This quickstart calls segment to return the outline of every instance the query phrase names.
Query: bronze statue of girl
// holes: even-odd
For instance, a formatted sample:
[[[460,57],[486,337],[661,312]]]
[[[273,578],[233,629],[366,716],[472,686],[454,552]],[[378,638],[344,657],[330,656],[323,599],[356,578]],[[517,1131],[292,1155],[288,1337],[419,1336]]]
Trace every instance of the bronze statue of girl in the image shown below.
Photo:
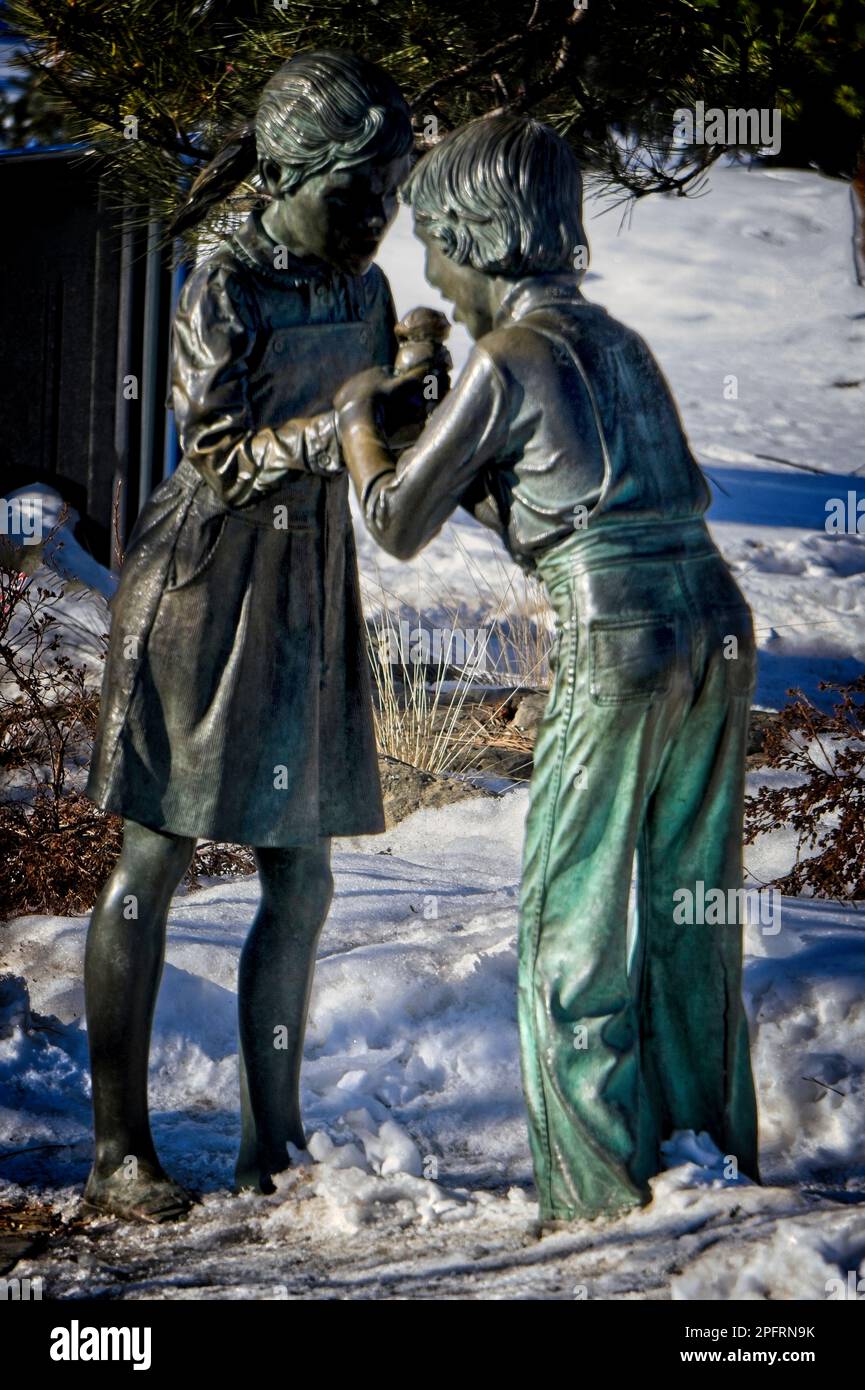
[[[93,911],[86,951],[86,1009],[92,1069],[96,1148],[84,1200],[94,1209],[155,1221],[183,1216],[192,1198],[162,1171],[151,1134],[147,1098],[148,1044],[163,961],[167,907],[201,837],[254,845],[263,896],[240,960],[239,1005],[242,1132],[236,1186],[273,1191],[272,1175],[288,1165],[287,1144],[304,1145],[299,1103],[299,1070],[317,940],[331,901],[330,837],[379,831],[383,821],[356,562],[333,398],[342,381],[362,369],[395,361],[394,314],[388,283],[372,258],[394,215],[413,140],[408,109],[395,83],[379,68],[349,53],[301,52],[284,65],[265,86],[255,124],[258,168],[270,201],[195,270],[185,285],[173,328],[173,398],[183,458],[176,472],[156,489],[134,528],[114,605],[99,735],[87,791],[94,801],[125,818],[123,852]],[[403,421],[422,409],[419,370],[393,382],[392,405]]]

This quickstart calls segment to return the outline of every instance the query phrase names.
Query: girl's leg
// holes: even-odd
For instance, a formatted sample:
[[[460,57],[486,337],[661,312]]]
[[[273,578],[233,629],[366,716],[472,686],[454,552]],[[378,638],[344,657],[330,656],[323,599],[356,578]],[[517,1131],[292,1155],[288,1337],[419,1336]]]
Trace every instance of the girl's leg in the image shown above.
[[[272,1175],[288,1167],[287,1142],[303,1149],[305,1140],[300,1111],[299,1082],[305,1027],[318,939],[332,899],[333,883],[330,867],[330,840],[325,838],[313,847],[255,850],[262,884],[262,901],[241,955],[239,981],[239,1013],[242,1135],[236,1170],[236,1187],[273,1192]]]
[[[121,855],[94,908],[88,933],[85,960],[86,1012],[91,1063],[95,1132],[95,1161],[84,1193],[87,1204],[118,1214],[159,1221],[185,1214],[190,1202],[188,1195],[165,1175],[157,1157],[149,1125],[147,1094],[148,1055],[153,1015],[163,966],[166,918],[171,897],[190,862],[196,841],[156,831],[126,820]]]

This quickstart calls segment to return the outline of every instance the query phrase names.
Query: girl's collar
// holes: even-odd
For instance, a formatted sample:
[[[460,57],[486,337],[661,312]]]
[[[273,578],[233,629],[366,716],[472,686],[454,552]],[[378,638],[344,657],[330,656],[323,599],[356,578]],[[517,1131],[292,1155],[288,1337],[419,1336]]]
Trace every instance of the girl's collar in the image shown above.
[[[242,226],[229,236],[228,241],[232,248],[246,264],[271,282],[285,288],[306,284],[329,284],[333,282],[336,272],[324,263],[303,260],[275,242],[266,231],[262,223],[260,209],[251,213]]]

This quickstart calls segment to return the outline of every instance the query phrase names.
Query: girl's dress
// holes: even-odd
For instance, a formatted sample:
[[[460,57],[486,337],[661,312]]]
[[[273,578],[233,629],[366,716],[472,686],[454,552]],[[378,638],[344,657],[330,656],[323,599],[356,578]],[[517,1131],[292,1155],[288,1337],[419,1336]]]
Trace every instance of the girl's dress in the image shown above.
[[[183,458],[176,472],[156,489],[135,524],[113,605],[110,646],[103,683],[100,725],[87,792],[101,807],[158,830],[266,847],[302,846],[325,836],[378,832],[384,827],[355,549],[332,401],[337,388],[354,372],[394,362],[393,305],[386,279],[376,266],[361,278],[309,266],[274,245],[256,213],[187,280],[176,315],[173,338],[173,397]]]

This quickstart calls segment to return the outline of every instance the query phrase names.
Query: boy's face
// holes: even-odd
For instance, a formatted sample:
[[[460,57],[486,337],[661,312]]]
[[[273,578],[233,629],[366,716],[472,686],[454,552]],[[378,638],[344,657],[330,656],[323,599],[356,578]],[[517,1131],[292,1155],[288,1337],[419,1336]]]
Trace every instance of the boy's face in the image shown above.
[[[455,306],[453,317],[455,322],[462,322],[473,339],[477,340],[492,329],[495,309],[493,278],[467,265],[460,265],[446,256],[437,241],[426,232],[423,226],[415,222],[415,231],[426,250],[425,274],[427,281]]]
[[[369,268],[384,236],[396,216],[398,187],[408,173],[410,162],[407,154],[385,163],[373,159],[347,168],[337,167],[309,178],[289,192],[278,192],[279,166],[262,164],[262,174],[274,199],[265,212],[265,226],[276,242],[285,245],[295,254],[317,258],[348,274],[361,275]]]

